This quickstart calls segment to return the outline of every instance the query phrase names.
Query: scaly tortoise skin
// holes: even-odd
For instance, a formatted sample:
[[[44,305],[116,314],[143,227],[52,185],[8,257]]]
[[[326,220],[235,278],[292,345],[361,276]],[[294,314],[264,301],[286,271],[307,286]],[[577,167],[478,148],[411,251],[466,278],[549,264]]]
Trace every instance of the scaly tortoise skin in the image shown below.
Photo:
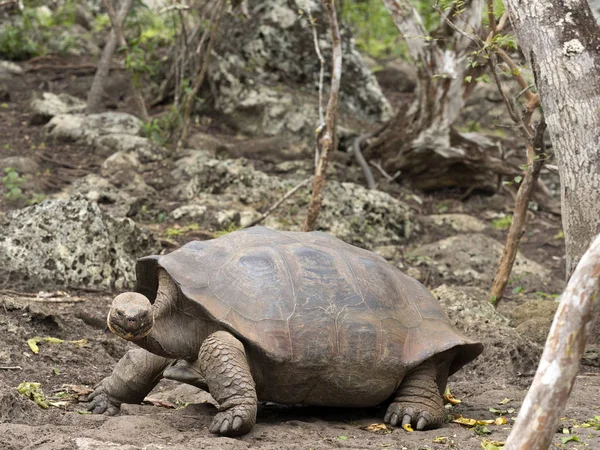
[[[142,258],[136,266],[137,282],[135,291],[116,296],[107,320],[109,328],[118,335],[137,344],[141,348],[129,351],[90,396],[89,409],[95,413],[117,414],[121,403],[140,403],[163,376],[207,389],[219,404],[219,410],[210,427],[211,432],[223,435],[240,435],[248,432],[256,422],[257,400],[279,403],[355,407],[371,407],[391,399],[384,421],[394,426],[409,424],[419,430],[441,426],[444,420],[443,393],[448,377],[481,353],[483,346],[464,336],[453,327],[438,302],[422,284],[401,272],[374,253],[350,245],[325,233],[280,232],[261,227],[254,227],[207,241],[191,242],[167,255]]]

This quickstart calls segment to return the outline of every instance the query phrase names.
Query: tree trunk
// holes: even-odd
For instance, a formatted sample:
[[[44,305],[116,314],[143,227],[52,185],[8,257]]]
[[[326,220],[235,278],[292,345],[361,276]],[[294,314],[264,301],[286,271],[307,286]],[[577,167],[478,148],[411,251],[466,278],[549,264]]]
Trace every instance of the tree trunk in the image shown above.
[[[583,257],[572,276],[564,293],[554,319],[535,378],[522,406],[515,424],[506,442],[505,450],[547,450],[552,442],[577,375],[588,336],[600,311],[600,236],[598,236]]]
[[[465,104],[467,95],[472,89],[479,69],[470,69],[466,61],[472,49],[472,43],[467,34],[478,35],[484,3],[480,0],[467,1],[462,12],[455,19],[454,11],[447,12],[448,20],[456,20],[458,28],[465,30],[464,34],[445,26],[449,39],[441,39],[442,44],[438,45],[436,39],[430,39],[417,12],[408,0],[383,0],[401,34],[405,37],[411,57],[418,68],[416,98],[407,111],[400,111],[385,129],[381,132],[365,151],[366,157],[382,160],[384,168],[390,173],[402,171],[400,178],[417,188],[428,189],[453,186],[474,187],[489,187],[497,185],[497,177],[490,177],[490,173],[516,176],[520,171],[518,167],[510,166],[494,155],[494,147],[491,142],[469,133],[461,133],[451,128]],[[472,79],[469,84],[464,80],[469,74]]]
[[[507,5],[520,45],[532,68],[557,159],[561,182],[562,214],[567,256],[567,278],[571,274],[593,237],[600,233],[600,78],[597,72],[600,65],[600,29],[593,18],[587,0],[572,0],[568,2],[548,2],[540,0],[505,0]]]

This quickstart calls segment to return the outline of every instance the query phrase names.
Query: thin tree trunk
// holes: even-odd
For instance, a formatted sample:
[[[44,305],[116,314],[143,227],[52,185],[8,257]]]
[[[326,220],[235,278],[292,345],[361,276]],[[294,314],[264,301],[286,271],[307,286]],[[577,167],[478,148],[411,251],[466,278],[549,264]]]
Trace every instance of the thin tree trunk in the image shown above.
[[[527,142],[528,164],[527,170],[519,187],[515,201],[515,205],[513,213],[512,220],[503,253],[497,272],[495,276],[490,296],[490,301],[496,308],[504,294],[518,250],[520,240],[524,232],[527,215],[528,206],[536,186],[536,182],[544,163],[544,159],[543,154],[545,150],[543,143],[543,137],[546,126],[545,122],[542,117],[542,121],[537,126],[535,137],[533,142]]]
[[[332,72],[329,98],[326,110],[324,130],[320,133],[318,146],[320,150],[320,156],[316,166],[312,189],[312,196],[307,215],[303,228],[304,231],[310,231],[314,230],[321,207],[326,179],[325,178],[328,165],[337,146],[336,126],[337,108],[341,77],[342,61],[341,40],[335,7],[334,0],[323,0],[328,12],[332,42]]]
[[[506,4],[516,31],[519,43],[532,68],[557,159],[561,182],[562,216],[567,255],[567,278],[571,274],[577,263],[595,235],[600,232],[600,158],[598,154],[600,139],[600,78],[597,72],[600,65],[600,29],[596,23],[586,0],[576,0],[561,2],[506,0]]]
[[[110,33],[105,46],[91,87],[87,99],[87,114],[97,113],[101,111],[102,96],[104,92],[104,88],[110,69],[112,58],[118,43],[118,32],[113,28]],[[122,28],[126,18],[132,6],[134,0],[122,0],[121,4],[116,17],[116,23]]]
[[[550,331],[540,363],[531,387],[524,401],[514,426],[505,444],[505,450],[547,450],[551,444],[573,386],[588,337],[595,321],[600,313],[600,234],[581,259],[563,294]]]
[[[473,48],[472,36],[479,34],[484,3],[482,0],[473,0],[465,2],[463,10],[455,16],[455,11],[445,12],[447,19],[456,21],[455,29],[447,28],[448,35],[441,46],[436,39],[430,39],[418,13],[409,0],[383,0],[396,26],[405,39],[411,56],[418,70],[416,98],[407,111],[399,111],[386,129],[381,131],[364,153],[368,158],[382,161],[382,166],[390,173],[402,170],[402,180],[418,188],[431,189],[449,186],[474,187],[491,187],[497,184],[490,173],[518,175],[520,169],[509,165],[496,156],[491,142],[483,143],[481,139],[478,146],[468,134],[463,135],[451,128],[460,114],[477,76],[481,69],[470,69],[467,60]],[[471,83],[464,81],[467,76],[471,76]]]

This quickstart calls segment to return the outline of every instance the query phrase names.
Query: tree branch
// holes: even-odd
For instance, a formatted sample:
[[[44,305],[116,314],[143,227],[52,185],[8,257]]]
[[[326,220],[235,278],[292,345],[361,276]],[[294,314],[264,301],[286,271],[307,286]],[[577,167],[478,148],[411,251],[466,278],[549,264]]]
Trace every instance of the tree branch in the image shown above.
[[[303,227],[303,231],[312,231],[315,227],[322,203],[323,191],[325,184],[326,171],[333,152],[337,146],[336,129],[336,125],[337,107],[341,76],[342,64],[342,58],[341,41],[334,0],[323,0],[328,12],[332,42],[332,73],[329,99],[326,110],[325,123],[325,127],[322,134],[319,139],[320,155],[318,163],[315,169],[315,175],[313,183],[311,204],[309,206],[307,217]]]
[[[575,381],[588,336],[600,312],[600,236],[597,236],[578,264],[562,296],[532,385],[521,407],[519,414],[505,445],[505,450],[545,450],[549,448]]]

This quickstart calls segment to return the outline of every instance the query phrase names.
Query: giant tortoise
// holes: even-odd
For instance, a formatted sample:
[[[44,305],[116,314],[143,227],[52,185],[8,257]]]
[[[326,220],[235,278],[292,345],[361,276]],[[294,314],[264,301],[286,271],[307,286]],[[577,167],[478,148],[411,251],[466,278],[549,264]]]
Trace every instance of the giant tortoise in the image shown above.
[[[109,328],[119,336],[138,345],[141,349],[130,350],[118,363],[110,376],[102,380],[90,396],[89,409],[95,413],[117,414],[121,403],[140,403],[163,377],[206,388],[218,403],[218,411],[210,427],[211,432],[223,435],[240,435],[248,432],[255,425],[258,399],[278,403],[367,408],[390,400],[384,421],[394,426],[410,424],[419,430],[441,426],[445,416],[442,396],[449,376],[482,353],[482,345],[460,334],[451,324],[438,302],[422,284],[398,270],[376,254],[353,246],[322,232],[281,232],[256,226],[207,241],[191,242],[170,254],[142,258],[137,262],[135,292],[122,293],[115,298],[107,319]]]

